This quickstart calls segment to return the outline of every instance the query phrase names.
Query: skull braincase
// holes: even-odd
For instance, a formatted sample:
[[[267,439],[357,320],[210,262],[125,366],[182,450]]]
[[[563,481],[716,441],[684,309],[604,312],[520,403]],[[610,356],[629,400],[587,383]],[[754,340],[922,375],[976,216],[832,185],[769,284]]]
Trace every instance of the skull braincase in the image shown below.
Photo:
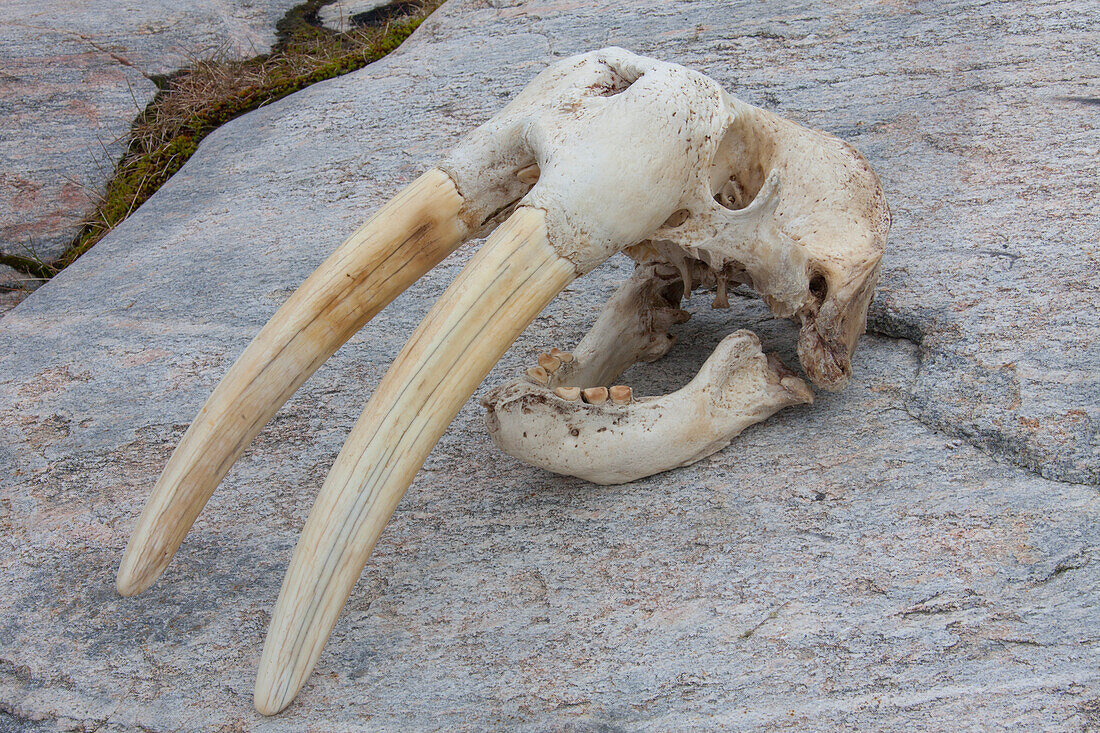
[[[520,97],[501,117],[512,115],[517,149],[509,149],[511,165],[527,165],[527,176],[539,182],[523,201],[545,207],[562,240],[585,252],[622,249],[639,264],[635,276],[607,306],[594,327],[565,361],[546,353],[524,380],[496,389],[484,398],[490,435],[503,451],[538,466],[601,483],[620,483],[693,462],[725,446],[743,429],[787,405],[812,401],[812,391],[773,356],[765,358],[756,339],[744,331],[722,344],[691,384],[668,396],[637,399],[619,385],[617,401],[595,388],[608,386],[635,361],[659,359],[674,342],[667,328],[688,317],[677,305],[696,286],[716,289],[715,307],[727,307],[727,288],[745,284],[757,292],[776,315],[801,320],[798,353],[804,372],[815,385],[832,391],[842,388],[851,375],[851,357],[865,323],[890,222],[879,180],[860,154],[844,142],[727,96],[713,80],[679,67],[607,48],[551,67],[540,80],[573,91],[564,104],[559,95]],[[463,185],[462,148],[449,169]],[[550,97],[556,104],[544,110],[538,103]]]

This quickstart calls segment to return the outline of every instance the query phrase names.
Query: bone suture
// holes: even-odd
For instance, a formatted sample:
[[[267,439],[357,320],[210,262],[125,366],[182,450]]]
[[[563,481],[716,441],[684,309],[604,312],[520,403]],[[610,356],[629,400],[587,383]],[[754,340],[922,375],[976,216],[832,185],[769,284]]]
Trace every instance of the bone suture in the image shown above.
[[[851,356],[863,328],[889,226],[889,214],[877,177],[859,153],[838,138],[816,132],[730,97],[713,80],[686,68],[610,48],[562,60],[545,69],[500,112],[468,135],[446,158],[397,195],[329,257],[267,323],[214,390],[175,450],[146,504],[118,569],[117,588],[124,596],[142,592],[163,572],[220,480],[279,407],[334,351],[396,296],[468,239],[489,234],[488,239],[424,318],[379,384],[333,465],[305,524],[273,613],[256,677],[256,710],[273,715],[290,704],[313,670],[337,619],[388,519],[437,440],[490,369],[540,310],[570,283],[621,251],[639,262],[634,275],[614,294],[573,352],[550,349],[516,382],[497,389],[487,397],[489,431],[504,450],[536,465],[608,484],[695,461],[727,445],[744,427],[787,405],[812,401],[810,388],[773,357],[764,356],[755,334],[739,330],[726,337],[687,386],[663,397],[639,397],[617,378],[633,363],[661,358],[673,343],[668,329],[686,318],[678,303],[696,287],[714,287],[716,308],[728,305],[729,287],[751,286],[776,316],[800,320],[798,358],[809,381],[825,389],[840,389],[851,375]]]

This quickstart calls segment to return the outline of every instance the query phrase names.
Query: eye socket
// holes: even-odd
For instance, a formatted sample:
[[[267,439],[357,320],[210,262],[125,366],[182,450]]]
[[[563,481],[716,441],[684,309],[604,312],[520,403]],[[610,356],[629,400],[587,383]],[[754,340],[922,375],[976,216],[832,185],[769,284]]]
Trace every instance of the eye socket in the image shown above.
[[[758,133],[742,121],[730,125],[721,142],[712,164],[710,179],[715,201],[727,209],[737,210],[747,208],[761,191],[771,166],[769,146],[758,140]]]

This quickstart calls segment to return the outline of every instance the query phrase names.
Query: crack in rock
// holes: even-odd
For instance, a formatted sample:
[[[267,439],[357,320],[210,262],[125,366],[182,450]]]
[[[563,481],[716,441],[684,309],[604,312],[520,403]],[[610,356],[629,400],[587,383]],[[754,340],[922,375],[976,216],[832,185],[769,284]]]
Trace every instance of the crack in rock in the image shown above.
[[[918,368],[909,392],[902,400],[901,409],[913,419],[934,433],[955,440],[960,440],[991,457],[1008,462],[1041,479],[1073,485],[1100,486],[1100,469],[1073,470],[1060,466],[1057,458],[1027,444],[1026,437],[1004,430],[954,423],[935,415],[934,397],[920,392],[920,377],[929,360],[936,357],[959,358],[946,348],[929,347],[925,328],[914,320],[894,311],[874,307],[868,317],[867,333],[908,342],[918,347]],[[961,357],[971,369],[996,377],[996,373],[983,367],[972,359]]]

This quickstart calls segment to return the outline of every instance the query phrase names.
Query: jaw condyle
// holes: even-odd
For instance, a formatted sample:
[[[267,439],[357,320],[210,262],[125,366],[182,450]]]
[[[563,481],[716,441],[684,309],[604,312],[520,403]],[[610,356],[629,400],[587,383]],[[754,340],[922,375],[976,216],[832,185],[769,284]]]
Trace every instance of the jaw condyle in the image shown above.
[[[546,69],[501,112],[471,133],[454,151],[386,204],[317,269],[261,330],[202,407],[154,487],[121,562],[116,586],[123,595],[139,594],[163,572],[216,485],[275,412],[327,358],[390,301],[470,237],[492,234],[424,318],[379,384],[328,474],[296,547],[269,627],[256,682],[255,707],[271,715],[289,704],[310,674],[376,542],[405,490],[454,416],[522,330],[566,285],[621,250],[640,263],[573,354],[552,350],[522,380],[488,395],[490,433],[503,450],[537,465],[604,483],[623,481],[692,462],[725,446],[740,430],[787,405],[812,400],[810,388],[773,357],[764,356],[754,335],[741,330],[727,337],[688,386],[662,398],[640,398],[614,380],[634,361],[660,358],[673,343],[667,329],[685,317],[678,301],[695,286],[715,287],[720,307],[730,284],[752,286],[777,315],[801,319],[798,355],[809,380],[828,389],[840,388],[850,376],[850,358],[864,325],[890,220],[878,180],[860,155],[847,144],[728,97],[716,83],[695,71],[610,48],[563,60]]]

